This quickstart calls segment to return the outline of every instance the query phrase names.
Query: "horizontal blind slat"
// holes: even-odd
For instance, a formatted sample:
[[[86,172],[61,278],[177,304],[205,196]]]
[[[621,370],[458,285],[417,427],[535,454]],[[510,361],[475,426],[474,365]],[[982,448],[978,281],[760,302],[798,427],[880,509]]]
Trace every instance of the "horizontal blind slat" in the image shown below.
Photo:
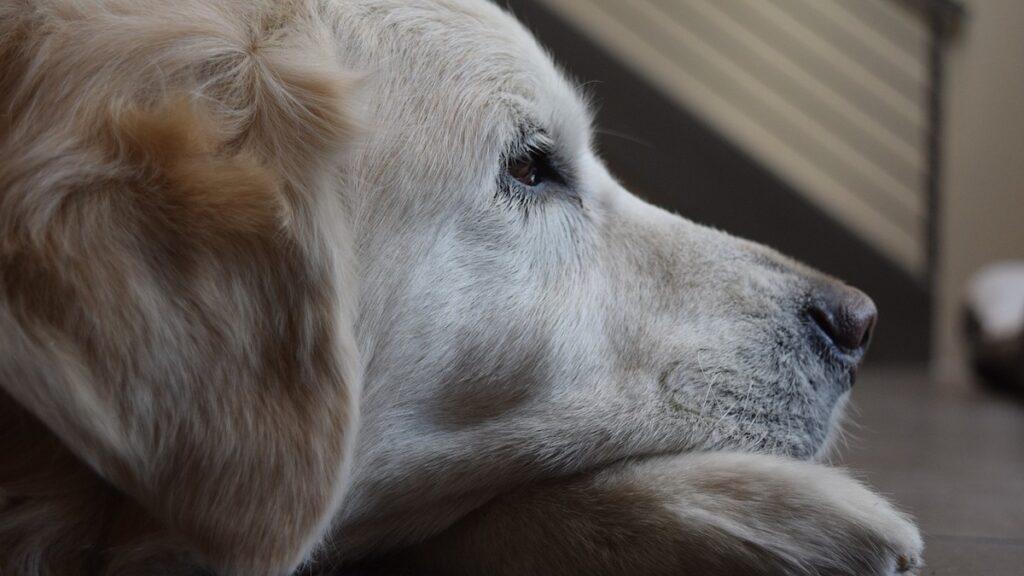
[[[919,148],[903,140],[871,114],[861,109],[811,71],[806,70],[759,35],[758,29],[743,18],[743,11],[729,10],[728,6],[736,7],[737,3],[683,2],[676,0],[656,0],[657,6],[683,26],[703,37],[705,42],[713,45],[769,89],[789,101],[818,125],[818,129],[832,133],[874,167],[869,169],[886,173],[881,177],[888,181],[880,186],[888,193],[893,194],[897,202],[920,217],[922,209],[916,196],[924,165]]]
[[[921,183],[924,154],[918,135],[924,123],[923,102],[899,88],[886,81],[886,73],[875,74],[870,63],[854,61],[855,52],[845,53],[835,46],[823,47],[827,30],[810,30],[817,20],[787,13],[805,0],[567,0],[540,0],[639,72],[679,104],[694,111],[757,160],[773,170],[805,196],[914,275],[924,273],[924,201]],[[843,91],[851,85],[860,86],[860,95]],[[833,18],[846,13],[835,4]],[[817,61],[805,55],[815,50]]]

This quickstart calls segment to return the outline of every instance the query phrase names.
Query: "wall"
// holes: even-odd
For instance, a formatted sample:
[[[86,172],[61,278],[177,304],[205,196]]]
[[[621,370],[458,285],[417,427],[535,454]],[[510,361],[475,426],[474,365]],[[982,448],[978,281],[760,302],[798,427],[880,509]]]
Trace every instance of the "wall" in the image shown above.
[[[928,72],[926,19],[893,0],[577,0],[537,0],[588,36],[685,110],[690,111],[757,162],[782,178],[792,189],[913,276],[925,281],[927,205],[925,194]]]
[[[965,356],[959,333],[963,287],[970,275],[985,263],[1002,258],[1024,258],[1024,3],[1020,0],[969,0],[967,4],[968,14],[951,42],[947,62],[944,166],[939,279],[935,313],[936,327],[933,342],[933,370],[944,382],[965,383]]]
[[[576,6],[563,0],[502,0],[528,25],[596,104],[597,147],[614,174],[629,188],[654,203],[692,219],[768,245],[869,292],[881,311],[881,322],[875,334],[869,359],[873,363],[914,363],[922,365],[929,359],[932,298],[922,279],[889,258],[794,185],[780,173],[777,166],[758,158],[704,114],[702,106],[688,106],[670,92],[668,84],[655,83],[635,61],[610,47],[606,30],[593,28],[575,12],[565,14],[555,9]],[[659,5],[677,0],[644,0]],[[698,5],[709,0],[686,0]],[[829,0],[834,3],[860,0]],[[776,0],[787,3],[803,0]],[[896,0],[871,0],[878,3]]]

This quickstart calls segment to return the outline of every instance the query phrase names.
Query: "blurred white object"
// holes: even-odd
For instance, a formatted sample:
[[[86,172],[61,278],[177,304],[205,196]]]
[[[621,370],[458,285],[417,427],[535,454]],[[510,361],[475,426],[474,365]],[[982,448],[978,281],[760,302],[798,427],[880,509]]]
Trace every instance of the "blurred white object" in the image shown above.
[[[975,371],[988,383],[1000,387],[1012,387],[1024,391],[1024,261],[1012,261],[993,264],[981,269],[972,279],[968,286],[966,297],[967,322],[965,327]]]
[[[967,305],[978,322],[981,334],[987,340],[1001,340],[1015,338],[1024,332],[1024,262],[1013,261],[997,263],[984,267],[972,278],[967,290]]]

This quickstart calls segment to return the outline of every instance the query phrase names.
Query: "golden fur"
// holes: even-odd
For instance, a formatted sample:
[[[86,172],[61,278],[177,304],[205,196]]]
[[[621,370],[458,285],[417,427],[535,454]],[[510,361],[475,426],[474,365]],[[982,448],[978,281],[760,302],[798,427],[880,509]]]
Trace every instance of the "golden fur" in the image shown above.
[[[0,465],[0,574],[70,574],[104,565],[127,570],[125,558],[159,554],[163,533],[140,526],[167,525],[212,568],[227,574],[261,570],[288,571],[307,555],[344,490],[359,387],[351,331],[351,291],[341,208],[326,188],[331,158],[338,154],[350,128],[343,107],[349,81],[338,70],[315,14],[316,5],[308,2],[6,1],[0,4],[0,347],[0,429],[4,450]]]

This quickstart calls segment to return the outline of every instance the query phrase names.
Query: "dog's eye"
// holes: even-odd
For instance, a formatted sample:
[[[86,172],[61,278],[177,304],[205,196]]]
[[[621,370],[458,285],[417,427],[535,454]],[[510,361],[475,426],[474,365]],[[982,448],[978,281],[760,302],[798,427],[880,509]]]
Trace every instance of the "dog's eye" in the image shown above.
[[[508,167],[509,174],[517,181],[527,186],[535,186],[539,180],[539,176],[537,164],[534,158],[530,157],[520,158],[513,161]]]
[[[508,161],[506,165],[506,173],[519,183],[528,187],[536,187],[546,182],[560,179],[557,170],[553,167],[550,155],[543,149],[530,148]]]
[[[498,183],[499,197],[508,200],[523,207],[527,210],[536,203],[559,198],[570,198],[576,203],[582,205],[579,197],[574,190],[566,167],[552,151],[553,147],[551,141],[542,133],[536,133],[507,153],[503,160],[501,176]]]

